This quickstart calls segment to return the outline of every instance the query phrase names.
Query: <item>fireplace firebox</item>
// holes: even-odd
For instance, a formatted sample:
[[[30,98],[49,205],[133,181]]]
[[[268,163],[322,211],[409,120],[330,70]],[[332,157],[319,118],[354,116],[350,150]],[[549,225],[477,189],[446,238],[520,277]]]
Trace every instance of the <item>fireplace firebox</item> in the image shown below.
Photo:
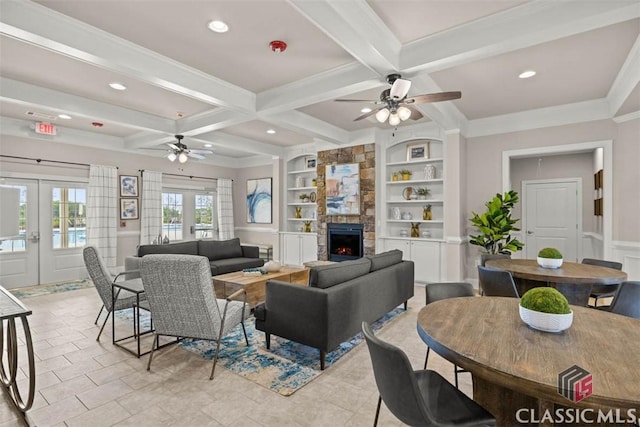
[[[363,224],[327,223],[328,237],[328,261],[343,261],[361,258],[364,254],[363,231]]]

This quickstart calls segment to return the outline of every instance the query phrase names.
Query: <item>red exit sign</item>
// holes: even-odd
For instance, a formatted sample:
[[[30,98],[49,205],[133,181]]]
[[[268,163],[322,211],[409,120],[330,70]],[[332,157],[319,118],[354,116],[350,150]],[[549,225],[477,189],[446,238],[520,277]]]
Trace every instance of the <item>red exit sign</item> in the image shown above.
[[[56,129],[55,125],[49,123],[41,122],[37,122],[36,125],[35,132],[40,134],[49,135],[56,135]]]

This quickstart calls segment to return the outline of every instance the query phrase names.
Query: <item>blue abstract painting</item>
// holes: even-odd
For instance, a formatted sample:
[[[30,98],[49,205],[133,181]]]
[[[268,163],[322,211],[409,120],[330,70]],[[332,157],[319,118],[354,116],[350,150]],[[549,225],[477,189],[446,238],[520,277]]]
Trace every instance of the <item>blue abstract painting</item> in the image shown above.
[[[272,223],[272,178],[263,178],[259,179],[247,179],[247,223]]]

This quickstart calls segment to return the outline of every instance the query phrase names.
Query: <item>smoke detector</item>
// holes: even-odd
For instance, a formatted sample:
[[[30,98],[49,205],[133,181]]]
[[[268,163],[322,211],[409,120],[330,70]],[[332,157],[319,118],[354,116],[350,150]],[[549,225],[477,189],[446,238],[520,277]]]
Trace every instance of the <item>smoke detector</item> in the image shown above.
[[[283,41],[278,40],[274,40],[269,43],[269,45],[272,51],[277,53],[281,53],[285,51],[287,47],[287,44]]]

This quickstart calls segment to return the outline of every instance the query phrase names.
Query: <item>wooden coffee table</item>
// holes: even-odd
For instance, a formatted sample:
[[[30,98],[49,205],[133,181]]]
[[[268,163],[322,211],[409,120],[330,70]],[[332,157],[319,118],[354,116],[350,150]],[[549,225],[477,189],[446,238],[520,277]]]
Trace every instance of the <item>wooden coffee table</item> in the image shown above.
[[[242,271],[213,276],[212,279],[214,289],[218,298],[225,298],[242,287],[246,291],[248,304],[252,308],[265,300],[265,286],[267,281],[271,279],[275,279],[295,284],[304,285],[308,285],[309,269],[304,267],[297,267],[283,266],[279,271],[258,276],[245,276]]]

